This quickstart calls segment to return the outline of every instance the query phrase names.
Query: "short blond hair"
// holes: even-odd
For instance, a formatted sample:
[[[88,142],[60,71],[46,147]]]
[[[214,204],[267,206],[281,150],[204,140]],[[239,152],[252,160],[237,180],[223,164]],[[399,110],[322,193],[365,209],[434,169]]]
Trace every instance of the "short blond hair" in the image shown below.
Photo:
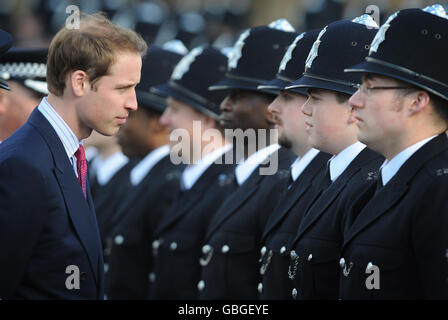
[[[48,90],[52,93],[58,96],[62,96],[65,88],[65,79],[70,72],[77,70],[81,70],[86,72],[92,85],[101,77],[108,74],[109,68],[113,64],[118,52],[134,52],[144,56],[147,49],[147,45],[143,38],[131,29],[124,28],[114,24],[106,18],[104,13],[88,14],[80,13],[80,25],[79,29],[70,29],[63,27],[53,38],[49,49],[47,65],[47,76]]]

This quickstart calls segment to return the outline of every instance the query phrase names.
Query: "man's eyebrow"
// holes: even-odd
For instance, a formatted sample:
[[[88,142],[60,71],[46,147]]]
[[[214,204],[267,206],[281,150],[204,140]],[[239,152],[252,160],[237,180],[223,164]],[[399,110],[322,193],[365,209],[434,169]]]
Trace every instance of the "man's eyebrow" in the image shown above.
[[[117,88],[129,88],[134,86],[138,84],[136,83],[132,83],[128,84],[118,84],[114,87]]]

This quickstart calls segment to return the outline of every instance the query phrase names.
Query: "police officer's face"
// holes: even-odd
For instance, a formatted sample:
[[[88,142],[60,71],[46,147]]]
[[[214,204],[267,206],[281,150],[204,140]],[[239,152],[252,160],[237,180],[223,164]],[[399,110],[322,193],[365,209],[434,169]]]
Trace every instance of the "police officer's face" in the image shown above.
[[[281,91],[274,101],[269,105],[268,109],[274,116],[275,128],[279,130],[278,135],[278,140],[280,145],[286,148],[290,148],[297,144],[303,145],[307,143],[308,136],[305,129],[304,115],[301,110],[302,105],[306,102],[307,98],[308,97],[288,91]]]
[[[159,135],[164,133],[164,127],[159,122],[160,116],[155,112],[149,112],[144,109],[146,107],[139,107],[138,110],[130,114],[126,124],[121,128],[117,134],[119,143],[121,145],[123,153],[129,157],[143,157],[158,146],[156,139],[160,136]]]
[[[160,123],[167,128],[170,134],[170,144],[173,151],[179,153],[185,160],[190,161],[190,155],[193,155],[193,147],[197,146],[201,146],[202,134],[208,129],[207,125],[208,121],[207,116],[197,111],[189,105],[171,97],[167,98],[167,107],[160,119]],[[194,130],[194,125],[199,126],[199,130]],[[189,150],[189,155],[185,152],[182,153],[182,150]],[[197,132],[200,134],[193,134]]]
[[[374,150],[380,151],[389,143],[393,143],[395,137],[399,137],[403,131],[402,129],[406,122],[407,114],[403,104],[405,97],[400,96],[396,90],[372,90],[367,88],[372,87],[395,87],[400,85],[395,80],[381,76],[369,76],[363,78],[363,86],[350,98],[349,102],[354,110],[354,115],[358,121],[357,126],[359,127],[358,136],[359,141],[364,143]]]
[[[302,107],[302,111],[305,117],[306,130],[309,136],[309,142],[312,147],[332,154],[336,154],[345,148],[348,140],[349,142],[352,131],[353,116],[348,102],[341,103],[337,101],[336,93],[332,91],[320,89],[310,89],[308,99]]]
[[[220,106],[221,111],[220,122],[221,126],[226,129],[240,129],[244,130],[249,129],[271,129],[274,127],[274,123],[272,119],[272,115],[268,110],[269,102],[266,97],[255,92],[244,90],[231,90],[223,101]]]
[[[40,102],[37,98],[33,96],[32,92],[21,84],[14,81],[8,81],[8,85],[12,90],[8,91],[0,89],[0,141],[4,140],[14,133],[19,127],[25,123],[33,110]]]

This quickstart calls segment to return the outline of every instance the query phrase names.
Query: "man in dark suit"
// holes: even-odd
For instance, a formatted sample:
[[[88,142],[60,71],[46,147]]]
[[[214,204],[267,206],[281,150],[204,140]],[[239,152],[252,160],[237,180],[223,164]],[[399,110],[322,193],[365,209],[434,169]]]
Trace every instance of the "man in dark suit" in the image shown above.
[[[176,189],[164,189],[165,193],[173,194],[177,196],[173,204],[162,218],[155,231],[155,239],[152,243],[154,258],[154,271],[150,274],[151,288],[150,299],[198,299],[198,292],[196,287],[200,274],[199,260],[201,253],[201,247],[207,226],[221,203],[235,187],[233,172],[234,164],[225,164],[225,154],[231,150],[231,144],[226,143],[222,130],[218,123],[219,105],[223,97],[221,93],[208,92],[208,86],[222,78],[228,58],[214,47],[196,47],[178,63],[169,80],[165,85],[155,87],[156,90],[168,96],[168,106],[161,118],[161,122],[171,131],[170,141],[176,144],[172,144],[173,160],[180,154],[181,159],[187,166],[182,173],[180,184],[180,191],[175,194]],[[204,137],[210,132],[214,132],[212,142]],[[177,145],[177,133],[184,133],[181,140]]]
[[[102,197],[109,205],[100,207],[107,210],[98,213],[100,231],[105,242],[104,250],[105,264],[105,294],[108,299],[147,299],[149,287],[148,277],[152,269],[151,245],[155,229],[159,221],[174,199],[178,189],[180,172],[183,166],[173,164],[170,158],[168,142],[168,129],[159,122],[166,107],[166,98],[150,92],[151,88],[168,80],[174,67],[187,51],[179,41],[180,48],[172,47],[169,42],[163,46],[154,45],[149,47],[142,66],[142,80],[136,88],[137,100],[139,108],[118,133],[119,142],[125,155],[131,158],[142,159],[126,173],[122,183],[116,186],[114,191]]]
[[[448,235],[447,228],[448,216],[446,190],[448,179],[448,143],[445,133],[448,121],[448,77],[446,72],[447,64],[445,53],[448,47],[441,39],[447,36],[448,22],[446,13],[439,4],[423,9],[407,9],[394,13],[381,28],[371,45],[370,53],[363,62],[345,71],[364,74],[362,85],[349,101],[355,112],[359,128],[358,138],[371,148],[384,155],[386,160],[382,166],[377,184],[363,194],[359,195],[359,202],[373,194],[374,196],[356,217],[358,203],[353,204],[353,223],[346,233],[342,249],[340,298],[345,299],[448,299]]]
[[[358,194],[374,183],[374,176],[384,158],[357,140],[357,126],[348,99],[361,81],[360,77],[348,76],[344,72],[344,68],[360,61],[367,55],[369,45],[378,28],[370,16],[365,15],[352,21],[348,20],[338,21],[330,24],[321,31],[308,56],[303,76],[287,88],[308,88],[309,98],[302,107],[311,146],[334,155],[328,162],[326,175],[322,182],[321,193],[311,202],[300,223],[294,239],[290,244],[290,266],[287,272],[294,285],[291,294],[294,299],[338,299],[339,272],[338,265],[347,217],[347,208]]]
[[[287,272],[290,263],[289,254],[286,248],[295,235],[302,216],[312,200],[320,190],[320,181],[325,171],[326,164],[331,155],[310,147],[304,121],[304,116],[300,108],[307,99],[307,93],[305,89],[298,88],[285,91],[284,88],[289,85],[302,74],[306,58],[319,32],[316,30],[299,34],[288,49],[280,64],[279,71],[276,78],[258,87],[261,90],[278,94],[275,100],[269,105],[268,110],[272,112],[279,134],[279,144],[284,147],[293,151],[298,157],[291,166],[289,186],[283,193],[267,222],[261,240],[260,269],[253,272],[260,272],[262,279],[258,287],[261,299],[291,299],[292,284],[288,277]]]
[[[116,26],[101,15],[84,15],[80,16],[80,27],[76,29],[62,28],[54,38],[50,46],[47,67],[47,80],[50,93],[33,112],[26,124],[0,145],[0,272],[0,297],[8,299],[103,299],[103,257],[96,219],[87,179],[87,166],[82,141],[94,130],[106,135],[115,134],[131,112],[137,108],[134,88],[140,80],[141,58],[146,50],[146,43],[133,31]]]
[[[222,113],[221,122],[226,129],[234,129],[233,135],[225,138],[239,138],[239,133],[248,135],[247,143],[240,140],[235,146],[237,156],[242,155],[244,160],[239,162],[235,170],[235,176],[239,187],[223,202],[211,221],[207,229],[200,262],[202,267],[201,279],[197,284],[201,299],[258,299],[257,286],[261,277],[256,271],[258,264],[259,242],[266,222],[273,209],[280,194],[287,187],[288,169],[293,159],[293,154],[276,143],[276,137],[271,135],[274,124],[273,115],[266,109],[276,96],[271,93],[266,93],[258,90],[257,86],[275,77],[278,67],[287,47],[297,35],[287,21],[283,19],[269,25],[252,28],[241,35],[233,48],[226,77],[209,89],[229,91],[221,106]],[[257,63],[257,59],[263,59],[263,63]]]

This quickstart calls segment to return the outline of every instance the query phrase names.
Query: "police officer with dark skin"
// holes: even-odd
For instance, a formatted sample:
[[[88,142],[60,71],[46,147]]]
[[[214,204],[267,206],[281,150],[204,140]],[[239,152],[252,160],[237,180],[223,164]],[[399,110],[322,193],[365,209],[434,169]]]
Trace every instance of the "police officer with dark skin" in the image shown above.
[[[155,230],[152,251],[154,259],[154,268],[148,278],[151,282],[150,299],[189,300],[198,298],[197,284],[200,274],[199,260],[201,253],[201,247],[207,226],[220,205],[235,187],[233,175],[234,163],[225,163],[226,153],[231,151],[232,145],[225,141],[223,131],[219,124],[219,104],[225,96],[221,92],[208,92],[208,86],[221,78],[226,70],[227,56],[214,47],[208,46],[201,46],[195,48],[177,64],[168,82],[154,88],[154,91],[168,96],[167,108],[159,121],[169,129],[172,157],[173,161],[179,161],[187,165],[180,178],[180,192],[175,193],[173,189],[163,189],[167,193],[172,193],[176,195],[175,201],[160,221]]]
[[[310,147],[301,108],[307,99],[307,93],[305,89],[297,88],[286,91],[282,90],[302,75],[305,61],[312,46],[318,35],[318,29],[298,35],[288,49],[280,64],[279,71],[276,78],[258,87],[261,90],[277,93],[276,99],[269,105],[268,109],[274,116],[275,128],[279,130],[279,144],[283,147],[290,149],[298,156],[291,166],[290,179],[290,184],[284,192],[267,223],[261,239],[262,246],[260,254],[260,272],[262,279],[258,286],[261,299],[279,299],[284,300],[291,299],[292,284],[287,275],[290,260],[286,248],[295,235],[300,221],[310,202],[316,195],[330,155]]]
[[[273,140],[261,141],[265,139],[255,140],[257,135],[262,136],[263,129],[268,137],[274,125],[272,114],[266,109],[276,96],[271,93],[265,93],[257,89],[258,85],[274,78],[281,60],[287,48],[297,35],[286,20],[279,20],[267,26],[255,27],[244,32],[237,41],[231,54],[228,71],[225,78],[209,89],[229,91],[221,106],[222,113],[221,122],[226,129],[240,129],[239,133],[253,133],[254,141],[249,141],[245,146],[241,139],[235,146],[236,154],[244,155],[245,161],[240,161],[235,170],[236,180],[239,186],[222,204],[212,220],[207,230],[200,263],[202,267],[201,280],[197,283],[201,299],[258,299],[257,286],[261,278],[257,272],[260,247],[259,243],[267,218],[271,213],[281,192],[287,186],[288,170],[294,155],[288,150],[279,147]],[[229,140],[238,135],[238,131],[234,131],[232,136],[226,135]],[[267,169],[262,163],[265,159],[271,165]],[[248,146],[244,153],[237,149]]]
[[[357,140],[357,128],[352,109],[348,103],[349,98],[361,81],[361,77],[343,73],[345,68],[363,60],[368,52],[368,47],[377,30],[377,25],[370,16],[366,15],[351,20],[336,21],[322,29],[307,58],[303,75],[288,88],[308,88],[309,98],[302,107],[310,143],[313,147],[334,155],[328,162],[325,178],[322,182],[321,193],[312,200],[301,221],[295,236],[289,246],[290,265],[287,274],[294,284],[291,294],[294,299],[337,299],[338,295],[340,250],[346,226],[349,222],[346,207],[351,204],[354,197],[374,183],[375,173],[385,158],[370,149]]]
[[[363,74],[362,85],[349,101],[358,120],[358,139],[385,156],[386,160],[382,166],[377,185],[358,197],[360,202],[371,194],[376,194],[354,219],[354,222],[345,235],[342,248],[340,294],[341,299],[448,299],[448,234],[446,230],[448,215],[446,195],[448,152],[448,143],[445,133],[448,118],[447,59],[448,16],[441,5],[434,5],[423,9],[405,9],[392,14],[378,32],[371,45],[370,51],[364,62],[346,69],[351,74]],[[355,216],[357,202],[353,204]]]

